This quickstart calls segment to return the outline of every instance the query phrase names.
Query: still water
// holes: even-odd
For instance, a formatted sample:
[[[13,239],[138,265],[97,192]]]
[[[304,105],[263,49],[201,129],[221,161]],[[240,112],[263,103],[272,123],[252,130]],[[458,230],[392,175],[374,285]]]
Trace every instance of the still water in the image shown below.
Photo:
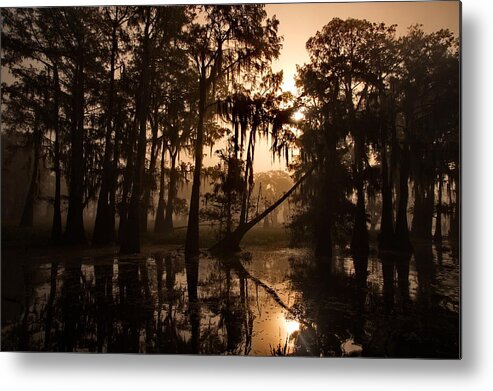
[[[459,354],[459,263],[445,243],[438,248],[432,245],[417,249],[412,257],[388,256],[380,260],[376,255],[366,260],[353,260],[351,256],[341,254],[330,262],[326,259],[317,259],[307,249],[252,247],[240,255],[223,259],[214,258],[204,255],[199,260],[195,299],[189,300],[190,288],[187,284],[187,266],[181,251],[164,249],[143,258],[88,258],[33,264],[23,267],[19,284],[23,293],[17,310],[2,319],[2,350],[105,352],[229,354],[244,355],[282,355],[457,358]],[[2,297],[3,304],[9,298]]]

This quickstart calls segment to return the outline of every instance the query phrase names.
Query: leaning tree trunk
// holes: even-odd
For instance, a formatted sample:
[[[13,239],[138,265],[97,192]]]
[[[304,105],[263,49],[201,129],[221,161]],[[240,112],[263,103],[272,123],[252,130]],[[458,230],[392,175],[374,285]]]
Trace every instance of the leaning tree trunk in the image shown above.
[[[237,228],[211,247],[209,251],[216,253],[230,253],[240,251],[240,243],[246,233],[258,223],[270,214],[275,209],[285,201],[301,184],[314,170],[315,166],[313,166],[281,197],[269,207],[250,221],[246,223],[240,224]]]

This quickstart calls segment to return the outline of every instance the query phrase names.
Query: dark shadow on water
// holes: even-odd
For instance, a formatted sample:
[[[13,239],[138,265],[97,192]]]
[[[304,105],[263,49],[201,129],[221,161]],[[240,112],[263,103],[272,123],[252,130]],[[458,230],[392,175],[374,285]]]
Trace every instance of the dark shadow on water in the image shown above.
[[[113,265],[94,265],[95,279],[95,297],[97,326],[97,352],[104,352],[103,348],[106,344],[111,350],[113,339],[113,324],[112,319],[114,315],[113,289],[113,285],[112,281],[113,277]]]
[[[200,352],[200,306],[198,298],[198,288],[199,266],[200,261],[198,257],[191,257],[185,259],[188,296],[188,312],[191,329],[191,351],[194,355]]]

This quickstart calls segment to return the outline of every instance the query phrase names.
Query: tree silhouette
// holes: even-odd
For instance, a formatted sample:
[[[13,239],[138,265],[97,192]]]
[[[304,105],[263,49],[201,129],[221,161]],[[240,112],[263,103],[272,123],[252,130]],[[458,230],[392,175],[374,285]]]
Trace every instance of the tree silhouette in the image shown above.
[[[197,11],[206,22],[202,24],[194,23],[191,28],[190,40],[190,50],[199,75],[199,92],[198,115],[195,145],[194,170],[185,249],[187,256],[197,256],[199,251],[199,218],[201,173],[203,156],[204,136],[204,125],[210,110],[210,102],[215,98],[216,88],[219,82],[233,77],[240,70],[259,70],[267,66],[272,59],[278,56],[280,48],[280,40],[277,34],[278,21],[274,19],[268,19],[263,5],[237,5],[233,6],[200,6]]]
[[[181,7],[141,7],[131,20],[132,24],[136,25],[140,33],[139,58],[137,65],[139,78],[136,96],[135,125],[138,129],[137,153],[132,175],[132,190],[121,240],[120,251],[124,253],[131,253],[140,252],[140,236],[141,198],[143,194],[143,186],[145,166],[145,160],[147,141],[146,135],[150,101],[150,87],[151,77],[160,47],[164,47],[174,40],[186,21],[185,9]]]
[[[116,104],[115,99],[117,92],[115,76],[118,61],[122,51],[120,42],[125,36],[124,26],[128,23],[132,10],[127,7],[109,7],[102,10],[103,16],[103,32],[110,55],[109,65],[106,109],[104,114],[105,122],[104,156],[103,161],[103,171],[101,181],[100,191],[98,197],[97,212],[94,225],[93,238],[93,244],[107,244],[113,241],[115,236],[115,192],[116,180],[115,164],[118,159],[117,148],[116,143],[119,138],[115,133],[122,131],[116,127]]]

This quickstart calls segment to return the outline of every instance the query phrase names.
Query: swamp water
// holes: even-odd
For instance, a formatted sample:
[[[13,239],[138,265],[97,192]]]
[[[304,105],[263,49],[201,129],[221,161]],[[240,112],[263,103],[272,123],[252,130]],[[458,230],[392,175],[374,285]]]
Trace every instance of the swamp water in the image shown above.
[[[417,250],[411,258],[391,256],[383,260],[372,256],[367,260],[354,260],[349,256],[336,256],[331,263],[326,259],[317,259],[306,249],[251,247],[240,255],[223,259],[202,256],[199,260],[197,286],[187,286],[187,267],[182,252],[164,249],[145,258],[86,258],[52,262],[24,262],[13,284],[17,284],[18,300],[2,290],[2,305],[12,309],[2,315],[2,350],[160,353],[168,354],[183,353],[255,355],[283,355],[459,358],[459,263],[445,244]]]

